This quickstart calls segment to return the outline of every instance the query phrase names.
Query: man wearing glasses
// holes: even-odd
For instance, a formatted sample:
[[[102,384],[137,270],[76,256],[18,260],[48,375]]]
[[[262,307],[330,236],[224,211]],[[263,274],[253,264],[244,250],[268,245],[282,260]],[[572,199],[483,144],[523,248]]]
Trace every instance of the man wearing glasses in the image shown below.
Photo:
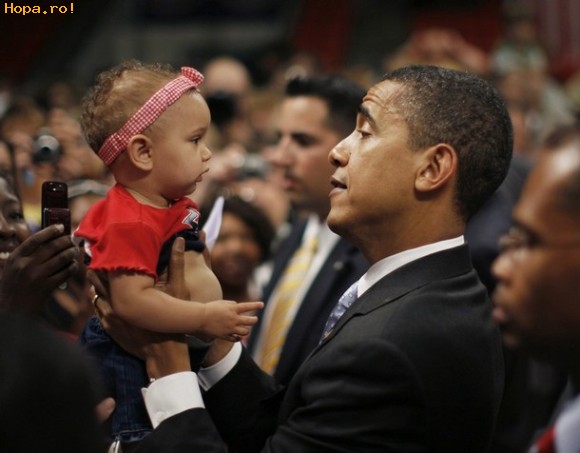
[[[580,389],[580,304],[577,299],[580,294],[580,123],[557,130],[547,139],[544,151],[528,179],[521,198],[513,212],[514,227],[499,241],[502,251],[492,268],[499,281],[494,294],[493,318],[501,326],[504,343],[509,347],[527,351],[569,371],[574,390]],[[530,450],[534,452],[580,452],[580,397],[569,402],[552,428],[548,429]]]

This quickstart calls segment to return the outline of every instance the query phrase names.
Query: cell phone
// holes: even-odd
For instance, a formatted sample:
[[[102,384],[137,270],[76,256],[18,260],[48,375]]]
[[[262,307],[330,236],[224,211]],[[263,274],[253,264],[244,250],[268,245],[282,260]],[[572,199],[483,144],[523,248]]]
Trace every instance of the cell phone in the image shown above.
[[[54,224],[60,224],[64,225],[64,234],[71,235],[71,219],[70,210],[68,206],[68,188],[66,182],[48,181],[43,183],[42,188],[41,207],[42,211],[41,220],[41,227],[44,228]]]

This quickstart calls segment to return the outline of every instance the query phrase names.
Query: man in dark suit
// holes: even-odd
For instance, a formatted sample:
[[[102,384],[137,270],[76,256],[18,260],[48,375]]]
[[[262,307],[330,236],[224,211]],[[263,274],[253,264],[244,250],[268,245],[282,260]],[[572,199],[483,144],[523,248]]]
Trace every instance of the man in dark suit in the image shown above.
[[[301,364],[318,343],[329,314],[341,294],[368,269],[368,263],[357,248],[330,230],[325,221],[330,209],[329,182],[334,167],[328,162],[328,153],[343,138],[351,132],[364,91],[352,81],[338,76],[293,78],[287,83],[277,122],[278,142],[270,157],[270,163],[288,196],[297,215],[289,235],[280,245],[274,258],[271,278],[263,293],[265,306],[258,325],[253,328],[248,343],[248,349],[258,364],[283,384],[287,384]],[[298,285],[293,286],[290,295],[283,296],[285,284],[292,277],[288,272],[294,257],[303,244],[311,237],[316,237],[317,246]],[[282,307],[284,297],[292,297],[292,302]]]
[[[506,383],[491,450],[495,453],[515,453],[524,451],[534,433],[548,422],[567,382],[567,373],[550,364],[536,360],[525,351],[504,350],[506,369]],[[508,174],[498,189],[468,222],[465,234],[470,250],[473,264],[479,276],[491,295],[497,283],[496,277],[492,275],[492,264],[499,254],[500,249],[498,241],[512,226],[511,213],[520,197],[524,184],[532,164],[527,158],[514,153]]]
[[[494,295],[494,319],[501,325],[505,344],[510,348],[528,353],[569,373],[574,395],[555,419],[554,427],[546,430],[529,452],[580,452],[580,399],[577,392],[580,387],[580,305],[577,298],[580,293],[580,184],[580,123],[558,129],[549,136],[527,181],[521,197],[513,211],[514,225],[501,241],[503,251],[493,264],[493,272],[498,281]]]
[[[139,446],[142,451],[219,451],[218,432],[232,451],[353,452],[373,451],[488,452],[501,397],[504,375],[500,335],[490,318],[491,302],[473,267],[463,236],[467,219],[495,192],[507,173],[512,151],[512,136],[510,118],[496,89],[474,75],[428,66],[410,66],[389,73],[368,91],[360,107],[355,131],[333,149],[329,156],[336,169],[332,177],[330,228],[359,247],[372,265],[348,294],[359,296],[350,306],[343,297],[338,303],[344,313],[331,327],[285,389],[258,368],[241,345],[215,340],[199,373],[188,372],[187,350],[182,344],[165,341],[144,342],[149,375],[157,380],[145,390],[145,400],[156,430]],[[197,381],[204,387],[203,400]]]

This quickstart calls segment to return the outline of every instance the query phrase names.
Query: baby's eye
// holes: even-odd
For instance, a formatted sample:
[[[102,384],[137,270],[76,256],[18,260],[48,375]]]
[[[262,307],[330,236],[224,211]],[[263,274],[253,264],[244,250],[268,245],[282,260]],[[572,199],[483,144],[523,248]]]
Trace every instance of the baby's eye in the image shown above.
[[[202,138],[198,136],[196,137],[195,137],[191,140],[193,144],[194,143],[196,145],[198,144],[201,139]]]

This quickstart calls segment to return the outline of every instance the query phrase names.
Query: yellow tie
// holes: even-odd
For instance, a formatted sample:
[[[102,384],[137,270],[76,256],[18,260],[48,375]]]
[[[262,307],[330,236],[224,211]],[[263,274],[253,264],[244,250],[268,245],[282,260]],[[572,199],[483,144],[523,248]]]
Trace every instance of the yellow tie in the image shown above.
[[[284,272],[277,290],[270,303],[274,303],[274,310],[269,324],[266,329],[259,362],[262,369],[272,375],[277,365],[292,318],[292,309],[296,303],[296,294],[302,283],[317,249],[317,237],[313,235],[305,240],[300,248],[296,250]]]

